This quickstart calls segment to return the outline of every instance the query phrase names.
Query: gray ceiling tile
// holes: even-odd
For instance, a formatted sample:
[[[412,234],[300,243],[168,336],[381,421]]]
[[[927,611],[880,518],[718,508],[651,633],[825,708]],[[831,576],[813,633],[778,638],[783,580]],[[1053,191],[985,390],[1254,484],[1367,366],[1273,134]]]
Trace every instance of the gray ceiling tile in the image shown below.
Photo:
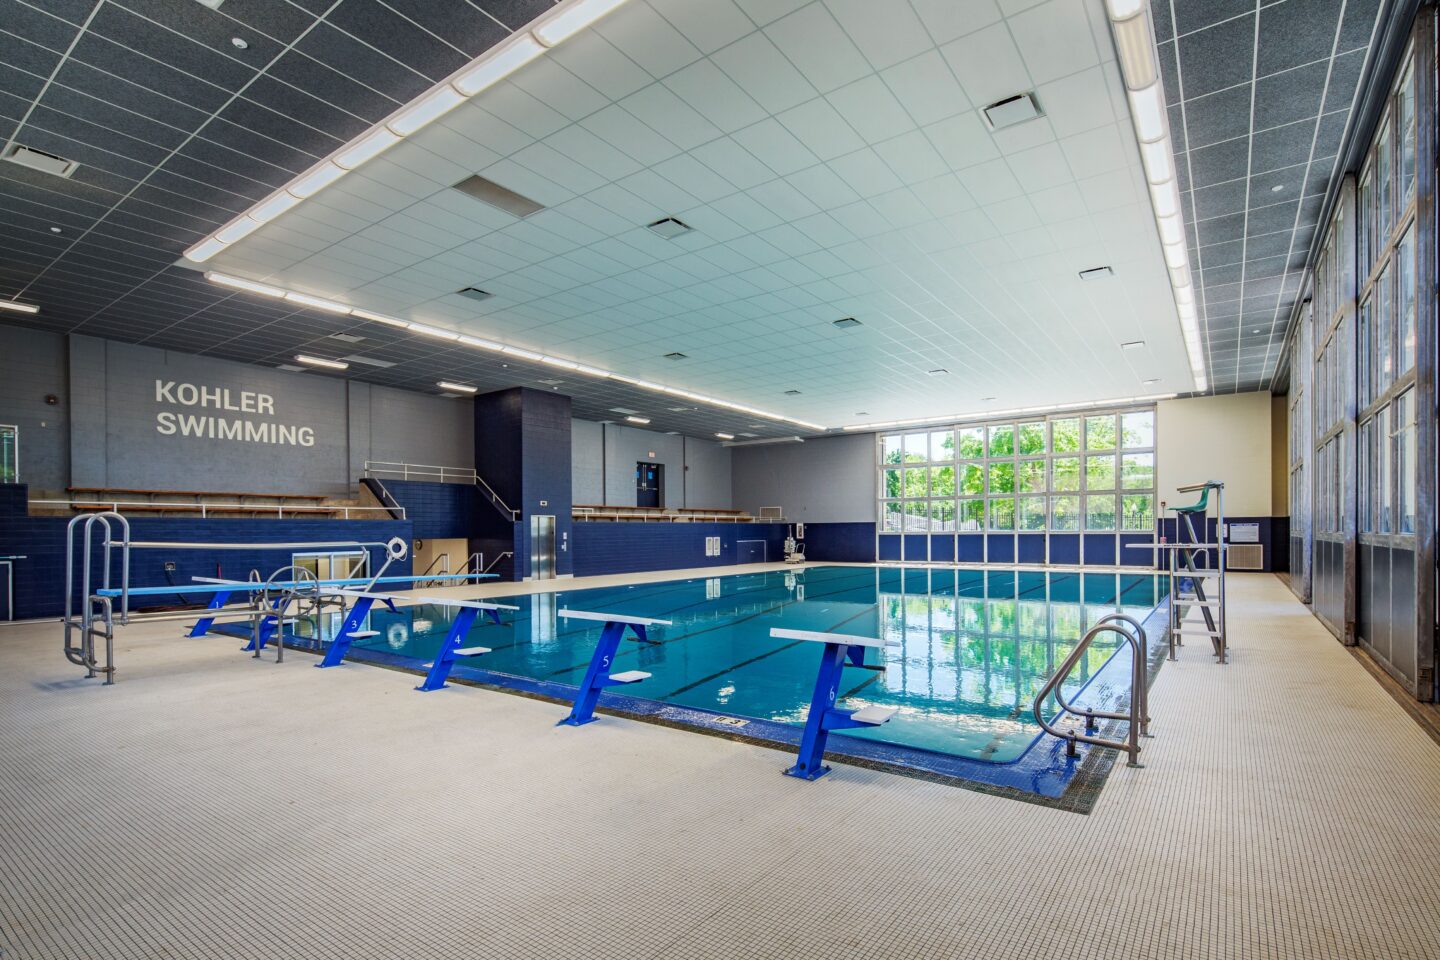
[[[1177,0],[1173,3],[1176,33],[1183,34],[1199,30],[1224,20],[1255,11],[1256,4],[1247,0]],[[1169,6],[1167,0],[1162,0],[1157,6]]]
[[[1258,132],[1253,137],[1251,168],[1253,175],[1306,162],[1310,157],[1315,131],[1315,122],[1304,121]]]
[[[1183,92],[1187,100],[1252,80],[1255,31],[1255,15],[1250,13],[1189,34],[1182,34],[1178,40]]]
[[[1260,9],[1259,45],[1257,75],[1263,76],[1316,61],[1326,61],[1330,58],[1338,16],[1344,5],[1333,0],[1287,0]]]
[[[1256,84],[1254,129],[1263,130],[1314,116],[1319,113],[1330,66],[1327,61],[1312,64],[1260,79]]]
[[[1190,151],[1188,155],[1194,190],[1228,181],[1244,178],[1248,173],[1250,154],[1250,143],[1245,140],[1234,140]]]
[[[1184,109],[1188,146],[1193,150],[1224,141],[1247,137],[1251,128],[1251,84],[1247,83],[1216,93],[1186,101]],[[1257,128],[1262,126],[1257,117]]]
[[[1248,197],[1246,180],[1238,180],[1199,189],[1194,192],[1194,215],[1197,220],[1202,221],[1246,210]]]

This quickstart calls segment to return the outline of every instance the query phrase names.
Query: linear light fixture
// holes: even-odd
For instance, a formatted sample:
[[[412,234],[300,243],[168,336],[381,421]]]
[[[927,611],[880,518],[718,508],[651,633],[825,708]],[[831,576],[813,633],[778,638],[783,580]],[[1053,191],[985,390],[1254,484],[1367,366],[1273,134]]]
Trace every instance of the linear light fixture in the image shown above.
[[[644,425],[649,425],[652,421],[648,418],[637,416],[626,416],[625,420],[632,423]]]
[[[1176,393],[1160,394],[1117,398],[1044,406],[1021,407],[999,410],[989,410],[954,414],[937,417],[885,421],[843,426],[844,431],[869,431],[900,427],[906,427],[973,420],[984,420],[1013,415],[1040,415],[1062,411],[1163,400],[1177,397]]]
[[[461,393],[470,394],[474,394],[478,392],[478,387],[455,383],[447,381],[438,381],[437,386],[445,390]]]
[[[721,432],[717,432],[713,435],[718,438],[724,440],[735,440],[735,435],[727,433]]]
[[[1183,226],[1180,199],[1172,158],[1173,153],[1147,0],[1105,0],[1127,93],[1132,121],[1137,138],[1177,310],[1196,390],[1203,391],[1209,389]]]
[[[488,50],[291,180],[285,187],[255,205],[185,251],[184,258],[201,264],[323,189],[518,70],[527,63],[609,14],[627,0],[565,0],[524,28]]]
[[[300,363],[330,369],[343,370],[348,369],[349,364],[345,362],[310,356],[303,354],[297,354],[294,359]]]
[[[23,303],[11,300],[0,300],[0,309],[27,314],[37,314],[40,308],[36,305]]]
[[[724,400],[717,398],[619,374],[595,366],[441,328],[346,305],[216,271],[207,271],[204,275],[210,282],[257,294],[303,304],[314,308],[345,312],[357,318],[406,330],[412,333],[461,344],[478,349],[570,370],[599,379],[611,379],[651,391],[740,412],[764,419],[793,424],[817,432],[826,431],[825,426]]]

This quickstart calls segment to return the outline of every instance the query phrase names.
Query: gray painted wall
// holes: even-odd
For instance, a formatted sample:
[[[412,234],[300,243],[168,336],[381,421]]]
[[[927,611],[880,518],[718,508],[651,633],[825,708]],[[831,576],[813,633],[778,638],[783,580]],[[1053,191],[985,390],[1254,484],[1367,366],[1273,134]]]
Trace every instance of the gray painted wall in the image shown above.
[[[68,486],[232,492],[350,494],[366,459],[458,466],[473,465],[473,404],[311,374],[296,373],[79,336],[64,337],[0,326],[0,423],[20,421],[22,480],[41,490],[62,491]],[[209,392],[187,404],[184,383]],[[54,408],[43,404],[45,393],[58,393],[62,402]],[[289,435],[277,437],[274,425],[286,426]]]
[[[806,522],[875,522],[876,514],[875,438],[873,434],[852,434],[804,441],[731,448],[734,507],[754,512],[763,506],[782,506],[787,520]]]
[[[23,329],[11,326],[0,326],[0,424],[17,425],[19,433],[19,481],[31,485],[33,496],[62,493],[68,484],[69,468],[69,425],[70,407],[66,374],[65,341],[63,335]],[[53,406],[45,404],[46,395],[55,395],[60,402]]]
[[[578,504],[635,505],[635,463],[645,461],[664,464],[664,502],[665,507],[731,508],[731,450],[717,443],[618,425],[576,420],[572,424],[572,500]]]

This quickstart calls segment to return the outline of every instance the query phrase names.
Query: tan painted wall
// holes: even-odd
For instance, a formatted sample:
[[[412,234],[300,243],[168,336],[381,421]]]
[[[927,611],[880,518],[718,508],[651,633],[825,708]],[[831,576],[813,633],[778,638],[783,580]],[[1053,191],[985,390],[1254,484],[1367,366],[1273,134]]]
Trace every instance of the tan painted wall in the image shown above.
[[[1271,411],[1271,430],[1272,444],[1271,467],[1271,488],[1272,516],[1288,516],[1290,512],[1289,499],[1289,429],[1288,407],[1289,397],[1284,395],[1272,396]]]
[[[1272,432],[1271,395],[1267,392],[1251,393],[1161,401],[1157,403],[1157,496],[1171,506],[1195,502],[1197,493],[1178,493],[1176,486],[1213,479],[1225,482],[1225,511],[1228,516],[1272,516]]]
[[[412,568],[417,575],[427,570],[439,555],[449,553],[449,572],[459,572],[468,557],[468,542],[464,539],[425,539],[413,542]],[[438,565],[432,573],[439,573],[440,569]]]

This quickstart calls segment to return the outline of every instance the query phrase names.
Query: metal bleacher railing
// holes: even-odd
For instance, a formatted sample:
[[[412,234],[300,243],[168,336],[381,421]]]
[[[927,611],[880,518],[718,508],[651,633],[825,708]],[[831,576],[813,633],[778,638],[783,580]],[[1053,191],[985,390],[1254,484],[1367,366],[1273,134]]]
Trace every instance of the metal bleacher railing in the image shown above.
[[[365,518],[386,519],[392,515],[386,507],[355,506],[342,504],[326,505],[268,504],[235,502],[177,501],[149,500],[141,501],[121,500],[37,499],[29,501],[31,506],[72,508],[77,510],[127,512],[172,512],[197,513],[203,519],[213,514],[235,515],[246,514],[279,518],[321,515],[332,517],[339,513],[343,519]],[[399,508],[402,514],[395,519],[404,519],[403,508]]]
[[[479,489],[496,509],[509,516],[512,522],[519,519],[519,511],[511,508],[474,468],[414,464],[399,462],[366,461],[364,465],[364,477],[377,478],[388,477],[394,479],[449,483],[470,483]]]

